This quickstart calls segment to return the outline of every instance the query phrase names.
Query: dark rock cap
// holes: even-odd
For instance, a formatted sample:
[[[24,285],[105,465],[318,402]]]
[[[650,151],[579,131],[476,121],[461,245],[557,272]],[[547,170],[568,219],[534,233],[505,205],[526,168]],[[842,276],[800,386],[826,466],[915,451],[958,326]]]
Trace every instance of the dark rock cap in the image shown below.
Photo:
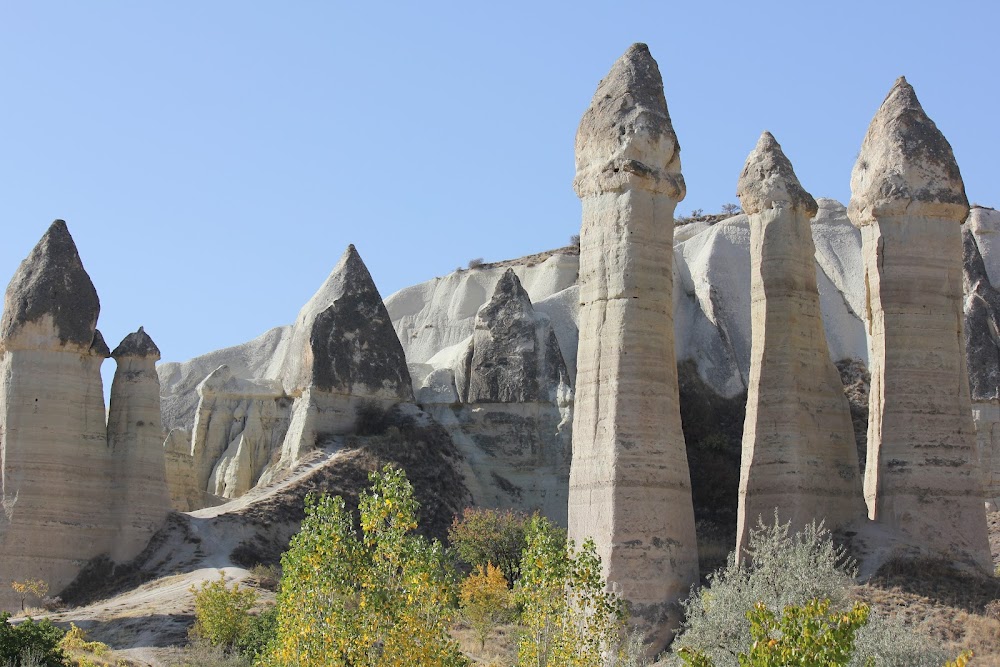
[[[969,206],[961,174],[951,146],[932,120],[925,114],[913,89],[901,76],[895,83],[870,124],[851,176],[852,196],[848,210],[852,222],[858,226],[874,223],[878,217],[904,214],[931,216],[963,221],[968,213]]]
[[[801,185],[796,176],[790,162],[773,136],[765,131],[761,136],[755,148],[748,157],[737,184],[737,195],[746,214],[753,214],[774,207],[777,202],[787,203],[791,208],[801,210],[811,218],[816,215],[818,208],[816,201]]]
[[[680,172],[679,145],[670,120],[658,66],[645,44],[635,43],[616,62],[607,76],[600,82],[591,104],[583,116],[576,137],[576,177],[573,185],[580,198],[595,193],[619,191],[633,186],[669,195],[678,201],[684,198],[686,190],[683,177]]]
[[[88,350],[93,342],[100,308],[100,302],[95,288],[80,259],[77,248],[63,220],[55,220],[17,270],[6,291],[3,316],[0,320],[0,341],[7,342],[13,339],[25,325],[40,320],[46,315],[52,315],[59,341],[62,345],[73,344]]]
[[[106,359],[111,356],[111,351],[99,329],[95,329],[94,337],[90,349],[91,354]]]
[[[134,357],[160,359],[160,351],[151,338],[145,333],[144,329],[141,325],[136,332],[127,335],[111,354],[112,358],[119,359],[125,357]]]
[[[332,304],[318,314],[312,324],[309,343],[312,354],[312,385],[323,390],[359,396],[378,396],[403,400],[413,400],[412,385],[404,353],[385,306],[368,270],[354,246],[350,244],[326,283],[336,296]]]

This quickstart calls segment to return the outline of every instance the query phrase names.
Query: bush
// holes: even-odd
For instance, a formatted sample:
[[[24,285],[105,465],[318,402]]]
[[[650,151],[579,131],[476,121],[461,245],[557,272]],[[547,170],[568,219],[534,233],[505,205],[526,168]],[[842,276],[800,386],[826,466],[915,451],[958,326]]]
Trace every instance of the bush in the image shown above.
[[[465,508],[461,517],[455,517],[448,533],[449,541],[462,561],[472,567],[485,567],[488,563],[499,567],[509,585],[513,585],[518,580],[522,554],[527,545],[525,532],[528,516],[522,512],[477,508]],[[560,538],[565,542],[564,532]]]
[[[501,571],[489,562],[485,567],[480,566],[462,582],[460,593],[460,602],[463,614],[475,632],[480,641],[480,648],[484,651],[486,640],[493,628],[510,618],[512,609],[512,601],[507,581]]]
[[[366,436],[372,436],[384,434],[390,424],[389,414],[384,405],[377,401],[373,400],[364,400],[356,407],[356,416],[355,431],[357,435]]]
[[[722,213],[729,216],[733,216],[743,212],[740,206],[734,203],[726,203],[722,205],[721,210]]]
[[[234,583],[231,589],[226,586],[225,573],[221,570],[219,580],[203,583],[199,589],[191,588],[191,592],[195,594],[195,623],[191,630],[192,637],[203,640],[212,645],[227,649],[232,648],[240,637],[247,632],[251,624],[250,609],[256,604],[258,597],[254,590],[240,587],[238,583]]]
[[[579,234],[575,234],[570,236],[570,246],[575,246],[573,247],[579,248],[581,243],[581,238]]]
[[[263,660],[271,643],[276,636],[277,624],[277,606],[271,605],[264,610],[258,615],[250,617],[246,631],[239,635],[234,644],[235,650],[241,655],[255,663]]]
[[[855,634],[867,621],[869,609],[866,605],[858,603],[848,612],[831,612],[829,600],[811,600],[802,606],[792,605],[785,607],[780,618],[762,603],[758,603],[746,614],[753,641],[748,652],[739,654],[737,658],[741,667],[777,667],[785,665],[821,665],[831,667],[846,666],[850,663],[853,652]],[[684,664],[694,667],[714,667],[714,662],[702,652],[682,649],[681,654]]]
[[[470,270],[476,269],[481,267],[485,263],[483,258],[475,258],[469,260],[467,265]]]
[[[10,613],[0,613],[0,664],[7,664],[19,667],[37,666],[42,667],[65,667],[68,663],[59,643],[65,633],[46,619],[36,622],[29,618],[15,626],[9,623]]]
[[[789,607],[802,607],[813,600],[825,601],[834,612],[846,613],[851,609],[849,595],[854,569],[843,549],[835,546],[829,532],[820,525],[813,524],[796,534],[790,534],[790,523],[781,524],[775,516],[774,525],[765,525],[761,520],[751,533],[745,561],[737,563],[734,552],[730,554],[728,566],[709,576],[707,587],[695,590],[684,604],[686,619],[671,649],[678,654],[683,650],[702,654],[716,666],[738,667],[738,653],[749,653],[754,640],[751,621],[746,614],[761,604],[774,615]],[[874,612],[856,634],[851,665],[865,665],[868,658],[873,658],[879,667],[900,665],[941,665],[946,657],[930,640]]]
[[[521,622],[524,627],[518,650],[518,665],[563,665],[575,667],[597,667],[609,664],[622,664],[637,657],[624,655],[625,651],[635,645],[627,641],[625,603],[619,596],[606,590],[606,584],[601,575],[601,563],[592,540],[587,540],[578,553],[573,554],[574,546],[546,519],[534,516],[527,525],[527,545],[521,567],[521,578],[515,588],[515,599],[522,606]]]
[[[443,546],[415,534],[417,503],[404,472],[388,466],[370,475],[372,487],[360,496],[361,535],[355,533],[354,522],[341,497],[307,496],[304,523],[282,559],[282,584],[278,598],[276,635],[264,662],[275,667],[294,664],[298,667],[360,667],[395,664],[449,667],[468,664],[447,632],[454,595]]]

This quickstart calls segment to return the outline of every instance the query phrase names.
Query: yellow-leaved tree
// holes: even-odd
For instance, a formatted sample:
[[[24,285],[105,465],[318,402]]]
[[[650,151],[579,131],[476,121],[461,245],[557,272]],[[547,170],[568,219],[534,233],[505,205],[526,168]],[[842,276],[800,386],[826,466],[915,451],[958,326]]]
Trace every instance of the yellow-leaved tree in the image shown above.
[[[372,487],[360,497],[361,535],[357,534],[342,498],[310,495],[306,500],[306,518],[282,560],[283,574],[277,609],[277,632],[264,663],[276,667],[346,667],[405,666],[450,667],[468,664],[455,642],[447,634],[453,598],[453,583],[449,578],[443,546],[415,534],[417,503],[404,472],[387,466],[369,476]]]

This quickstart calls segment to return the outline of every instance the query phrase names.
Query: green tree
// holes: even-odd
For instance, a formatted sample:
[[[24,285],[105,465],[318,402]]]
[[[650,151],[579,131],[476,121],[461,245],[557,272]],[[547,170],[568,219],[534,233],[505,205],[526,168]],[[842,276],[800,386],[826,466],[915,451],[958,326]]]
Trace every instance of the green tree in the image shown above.
[[[527,524],[527,546],[521,564],[521,577],[515,589],[515,598],[522,607],[521,621],[524,631],[518,648],[518,665],[534,667],[600,667],[617,658],[625,645],[627,612],[624,602],[619,596],[606,590],[606,583],[602,576],[601,562],[592,539],[586,540],[580,550],[574,554],[574,544],[564,540],[561,534],[548,520],[535,516]]]
[[[10,613],[0,613],[0,664],[20,665],[27,656],[34,657],[34,663],[48,667],[63,667],[68,664],[66,657],[59,644],[64,635],[63,631],[55,626],[47,619],[36,622],[30,618],[16,625],[12,625],[8,622]]]
[[[411,486],[402,471],[388,466],[369,476],[372,487],[360,497],[361,532],[358,536],[342,497],[307,496],[305,521],[282,559],[283,576],[277,606],[277,630],[265,662],[276,667],[361,667],[418,665],[448,667],[468,664],[447,632],[454,600],[454,583],[447,570],[443,546],[414,534],[417,506]]]
[[[527,545],[525,531],[529,516],[521,512],[470,507],[465,509],[461,517],[456,516],[449,530],[448,540],[461,560],[473,568],[483,566],[491,563],[501,570],[509,585],[513,585],[518,579],[522,554]]]

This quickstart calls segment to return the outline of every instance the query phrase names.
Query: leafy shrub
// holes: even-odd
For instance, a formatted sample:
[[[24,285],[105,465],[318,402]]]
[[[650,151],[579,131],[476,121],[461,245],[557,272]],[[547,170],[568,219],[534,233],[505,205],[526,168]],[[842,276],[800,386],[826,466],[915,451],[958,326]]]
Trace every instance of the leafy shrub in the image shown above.
[[[627,611],[624,602],[618,595],[607,591],[601,572],[601,563],[592,540],[588,539],[576,554],[572,542],[567,542],[549,521],[536,515],[527,524],[527,545],[521,566],[521,578],[515,588],[515,598],[522,608],[521,621],[524,630],[518,649],[518,665],[564,665],[568,667],[596,667],[620,662],[625,648]]]
[[[470,270],[476,269],[481,267],[485,263],[483,258],[474,258],[469,260],[467,265]]]
[[[447,570],[445,553],[440,543],[415,535],[417,503],[404,472],[387,466],[369,476],[372,487],[360,496],[361,535],[357,533],[342,497],[307,496],[304,523],[282,559],[282,584],[278,598],[276,635],[264,662],[274,666],[321,667],[390,665],[455,666],[468,664],[447,632],[453,598],[453,581]]]
[[[19,667],[34,665],[49,667],[64,667],[68,664],[64,653],[58,644],[65,633],[46,619],[36,622],[30,618],[14,626],[8,622],[10,613],[0,613],[0,661]]]
[[[512,601],[507,581],[501,571],[490,563],[485,566],[480,566],[462,582],[460,593],[460,603],[463,614],[472,627],[480,641],[480,648],[485,649],[486,639],[495,626],[510,618],[512,609]]]
[[[277,626],[277,606],[271,605],[256,616],[251,616],[245,631],[237,636],[234,647],[239,654],[256,663],[264,658],[270,644],[276,636]]]
[[[195,623],[191,630],[192,637],[203,640],[212,645],[227,649],[233,647],[239,638],[247,632],[251,623],[250,609],[256,604],[258,597],[254,590],[240,587],[238,583],[234,583],[231,589],[226,587],[225,572],[220,571],[218,580],[210,582],[203,582],[199,589],[190,588],[195,597]]]
[[[461,560],[472,567],[484,567],[488,564],[493,564],[499,568],[508,583],[512,585],[518,580],[522,554],[527,545],[525,530],[529,515],[511,510],[500,510],[469,507],[465,509],[461,517],[455,517],[448,534],[449,541]],[[561,539],[565,543],[565,534]]]
[[[854,569],[843,549],[835,546],[829,532],[820,525],[812,524],[799,533],[791,534],[790,523],[781,524],[776,515],[773,525],[765,525],[761,520],[751,532],[745,560],[739,563],[732,553],[726,567],[709,576],[708,586],[694,591],[684,603],[686,619],[672,649],[676,654],[683,650],[702,654],[715,665],[737,667],[739,653],[748,653],[754,641],[751,622],[747,614],[761,604],[774,615],[787,607],[802,607],[812,600],[825,601],[834,612],[846,613],[851,609],[849,595]],[[873,611],[854,637],[854,654],[850,665],[864,665],[872,657],[879,667],[939,665],[947,658],[930,640]]]

